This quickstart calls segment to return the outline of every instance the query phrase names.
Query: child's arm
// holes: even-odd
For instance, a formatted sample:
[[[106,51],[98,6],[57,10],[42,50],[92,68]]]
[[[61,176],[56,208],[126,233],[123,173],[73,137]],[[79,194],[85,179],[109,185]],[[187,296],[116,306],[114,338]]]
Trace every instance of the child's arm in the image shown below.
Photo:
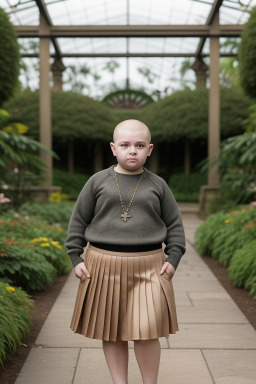
[[[95,204],[95,200],[94,196],[92,192],[92,182],[90,178],[81,191],[73,210],[69,224],[68,229],[68,235],[66,240],[65,245],[68,250],[67,252],[70,256],[73,267],[76,268],[77,265],[83,262],[83,260],[80,256],[84,251],[84,247],[88,244],[84,236],[86,228],[90,223],[93,218],[94,214]],[[79,268],[74,270],[78,278],[81,274],[81,264]]]
[[[177,204],[174,197],[167,184],[164,182],[164,193],[162,202],[161,207],[161,217],[165,224],[167,229],[167,233],[166,237],[165,242],[166,247],[164,251],[167,256],[166,262],[170,264],[165,263],[162,268],[161,272],[168,268],[167,272],[173,275],[178,266],[180,260],[186,249],[186,245],[184,229],[182,220],[180,212]]]

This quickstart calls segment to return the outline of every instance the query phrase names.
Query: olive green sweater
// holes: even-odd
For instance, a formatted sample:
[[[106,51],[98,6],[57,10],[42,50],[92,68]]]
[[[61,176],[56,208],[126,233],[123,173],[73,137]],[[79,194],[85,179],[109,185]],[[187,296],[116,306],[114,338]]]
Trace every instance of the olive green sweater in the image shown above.
[[[129,246],[130,245],[149,245],[164,242],[166,246],[164,251],[167,256],[167,260],[176,269],[182,256],[185,252],[185,237],[182,219],[176,202],[167,184],[163,179],[144,168],[144,175],[135,196],[129,212],[130,217],[125,223],[121,217],[122,210],[114,173],[114,166],[95,174],[89,179],[81,191],[76,203],[69,223],[68,234],[65,244],[74,267],[84,260],[80,257],[87,242]],[[142,174],[123,174],[117,173],[117,178],[125,208],[127,208],[131,200],[133,193]]]

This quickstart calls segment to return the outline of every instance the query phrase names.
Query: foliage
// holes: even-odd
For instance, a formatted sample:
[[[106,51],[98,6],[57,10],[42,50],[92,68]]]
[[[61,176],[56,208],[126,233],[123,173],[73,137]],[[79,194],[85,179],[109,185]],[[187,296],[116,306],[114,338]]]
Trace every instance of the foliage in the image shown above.
[[[237,136],[226,139],[222,144],[218,161],[221,175],[221,186],[216,196],[211,203],[212,207],[211,212],[222,207],[223,210],[234,205],[248,203],[256,197],[256,132],[249,132]]]
[[[80,141],[96,140],[110,140],[112,136],[113,128],[115,126],[116,118],[113,111],[105,104],[87,97],[70,91],[71,92],[52,92],[51,96],[52,108],[52,127],[53,139],[64,144],[76,139]],[[39,133],[39,92],[26,90],[15,95],[5,106],[16,118],[22,120],[29,128],[29,134],[38,139]]]
[[[12,284],[21,287],[28,292],[35,291],[40,291],[45,289],[47,284],[52,284],[56,275],[56,270],[52,264],[43,257],[43,255],[36,251],[34,248],[32,249],[25,243],[17,244],[1,244],[3,250],[1,258],[0,271],[0,277],[7,277]]]
[[[242,35],[239,51],[240,75],[241,85],[247,94],[253,98],[256,98],[256,69],[255,65],[256,59],[256,6],[250,11],[250,17],[248,21],[245,25],[243,30]]]
[[[38,232],[41,226],[44,230],[44,234],[50,235],[54,229],[54,237],[59,241],[64,240],[63,236],[64,229],[62,228],[68,225],[73,208],[73,203],[63,202],[58,203],[46,202],[33,202],[31,203],[25,203],[21,206],[19,210],[19,214],[24,217],[28,217],[38,224],[36,224],[38,228],[36,232],[31,237],[41,236],[41,232]],[[49,227],[42,222],[46,222],[49,224],[54,225],[54,227]],[[11,217],[11,212],[8,212],[8,216]]]
[[[10,209],[7,214],[3,214],[3,219],[0,223],[1,229],[0,233],[1,257],[0,277],[8,278],[12,284],[22,287],[28,291],[45,289],[46,284],[51,284],[57,274],[64,274],[70,271],[71,267],[71,262],[63,246],[66,236],[66,231],[56,222],[50,225],[41,217],[31,214],[29,217],[26,211],[26,204],[18,214]],[[46,212],[47,204],[44,208],[45,214],[52,217],[47,219],[53,222],[53,216],[54,206],[59,207],[61,204],[48,203],[48,209]],[[63,212],[62,217],[68,214]],[[25,212],[26,216],[20,214]],[[62,210],[66,209],[62,205]]]
[[[71,199],[77,199],[78,196],[84,185],[87,181],[89,179],[90,175],[81,174],[79,173],[71,174],[67,172],[62,170],[54,169],[53,172],[53,181],[54,185],[62,187],[61,188],[63,193],[67,194]]]
[[[15,89],[18,83],[19,67],[19,62],[20,56],[19,51],[19,47],[16,34],[7,14],[6,14],[2,8],[0,8],[0,106],[13,95]]]
[[[10,115],[7,111],[0,109],[0,149],[1,153],[0,164],[0,190],[5,186],[8,190],[8,194],[11,199],[14,206],[18,206],[24,198],[25,190],[26,187],[35,183],[42,179],[41,173],[45,170],[45,165],[38,155],[40,150],[45,152],[57,158],[56,154],[42,145],[42,144],[23,134],[27,132],[27,126],[18,122],[10,116]]]
[[[244,287],[250,290],[250,294],[254,294],[256,291],[256,259],[255,254],[256,244],[256,240],[254,240],[244,244],[244,246],[240,249],[236,250],[230,264],[229,269],[229,275],[232,282],[238,287]],[[252,229],[254,225],[251,225]]]
[[[229,213],[219,212],[209,216],[209,218],[197,229],[195,239],[197,251],[201,254],[211,256],[219,260],[220,263],[225,266],[230,264],[230,275],[234,284],[241,287],[255,289],[256,288],[254,276],[255,276],[255,268],[254,264],[250,264],[250,260],[255,259],[255,248],[251,247],[253,253],[253,257],[249,251],[247,256],[247,244],[254,244],[256,240],[256,209],[247,209],[228,212]],[[249,266],[251,265],[252,272],[254,269],[254,275],[248,274]]]
[[[197,173],[198,174],[191,174],[187,175],[183,174],[174,174],[171,176],[168,184],[177,201],[199,201],[199,192],[201,186],[206,184],[207,180],[206,175]]]
[[[190,140],[200,139],[206,139],[208,134],[208,90],[202,87],[195,90],[185,90],[176,92],[169,96],[145,108],[141,112],[141,120],[145,122],[151,129],[153,139],[157,141],[172,140],[177,140],[184,137]],[[252,102],[238,89],[221,88],[221,115],[220,119],[221,133],[222,138],[237,134],[242,133],[243,122],[248,116],[248,109]]]
[[[20,287],[14,287],[0,281],[0,365],[3,367],[4,362],[9,354],[15,353],[21,345],[21,341],[30,333],[30,329],[32,324],[29,315],[29,313],[33,307],[33,302],[28,295]]]

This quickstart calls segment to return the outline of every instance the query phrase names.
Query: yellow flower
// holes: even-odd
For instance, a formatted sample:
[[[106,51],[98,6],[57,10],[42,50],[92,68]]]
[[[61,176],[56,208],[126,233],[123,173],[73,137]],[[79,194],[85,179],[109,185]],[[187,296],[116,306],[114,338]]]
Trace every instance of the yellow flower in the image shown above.
[[[52,244],[56,247],[60,249],[62,249],[62,247],[59,243],[58,241],[51,241],[51,245]]]
[[[15,288],[11,287],[12,286],[7,286],[6,289],[10,291],[15,291]]]
[[[235,222],[234,221],[233,219],[228,219],[224,221],[226,222],[225,223]]]
[[[51,245],[48,243],[43,243],[39,245],[42,247],[48,247]]]
[[[32,240],[32,242],[47,241],[48,241],[48,238],[42,237],[38,238],[36,238]]]

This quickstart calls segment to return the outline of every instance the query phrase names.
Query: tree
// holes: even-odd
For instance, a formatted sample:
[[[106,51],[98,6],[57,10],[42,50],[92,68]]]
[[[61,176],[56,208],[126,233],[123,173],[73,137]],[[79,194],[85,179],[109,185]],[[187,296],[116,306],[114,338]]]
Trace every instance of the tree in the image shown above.
[[[256,98],[256,45],[256,6],[251,11],[250,17],[248,21],[245,25],[244,29],[242,33],[242,37],[239,49],[240,76],[241,85],[244,90],[247,94],[253,98]]]
[[[0,8],[0,106],[14,94],[15,89],[18,84],[19,66],[19,61],[20,57],[19,52],[19,46],[17,41],[17,37],[15,33],[12,25],[7,15],[4,10]]]
[[[189,140],[203,139],[206,140],[208,133],[208,90],[204,88],[199,88],[194,90],[188,89],[176,92],[164,99],[150,105],[141,111],[141,120],[145,122],[151,128],[153,140],[160,142],[187,138]],[[223,139],[233,135],[239,134],[243,132],[243,121],[249,116],[248,108],[252,102],[238,89],[221,88],[221,135]]]

